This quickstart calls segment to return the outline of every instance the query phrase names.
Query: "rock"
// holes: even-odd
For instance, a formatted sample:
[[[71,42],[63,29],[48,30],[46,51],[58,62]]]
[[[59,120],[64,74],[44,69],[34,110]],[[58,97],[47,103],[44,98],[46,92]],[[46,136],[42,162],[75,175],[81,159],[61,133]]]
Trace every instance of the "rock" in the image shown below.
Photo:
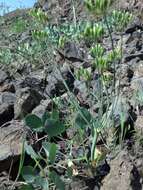
[[[29,113],[31,113],[34,108],[39,105],[39,104],[43,97],[35,90],[28,87],[24,88],[17,90],[16,95],[16,101],[14,105],[14,114],[15,118],[22,118],[28,114]]]
[[[50,110],[54,107],[53,106],[52,107],[53,103],[51,99],[46,99],[48,100],[43,100],[40,102],[40,106],[39,104],[34,110],[33,108],[32,114],[34,114],[41,118],[43,114],[47,111],[52,111]]]
[[[16,89],[29,87],[34,89],[38,91],[38,92],[42,92],[45,87],[45,83],[44,85],[45,79],[44,72],[40,70],[36,71],[38,72],[34,72],[27,76],[27,74],[25,77],[17,79],[15,83]]]
[[[44,94],[46,97],[50,97],[51,98],[55,96],[58,96],[65,92],[65,88],[61,80],[57,80],[54,76],[48,76],[47,80],[48,82],[48,84],[45,89]]]
[[[8,92],[4,92],[0,94],[0,126],[4,124],[6,122],[11,120],[12,118],[13,120],[14,114],[14,108],[15,98],[15,94]]]
[[[0,172],[1,172],[5,170],[9,169],[12,163],[14,164],[18,159],[21,153],[23,143],[23,139],[26,132],[25,132],[23,123],[22,122],[14,121],[14,120],[9,123],[7,123],[0,128],[0,151]]]
[[[135,124],[135,130],[139,136],[143,136],[143,116],[138,116],[136,121]]]
[[[58,1],[56,0],[51,0],[53,1],[47,0],[39,0],[35,3],[34,7],[36,8],[40,8],[44,11],[46,11],[49,17],[48,17],[51,21],[51,18],[53,22],[56,23],[57,23],[60,17],[61,17],[59,13],[60,13],[60,7],[58,5]]]
[[[12,105],[6,104],[8,103],[4,103],[0,105],[0,126],[4,124],[4,123],[9,121],[13,119],[14,117],[14,106]]]
[[[83,81],[75,80],[74,83],[74,87],[75,95],[76,93],[78,97],[78,95],[82,97],[81,98],[84,100],[87,98],[88,94],[88,90],[85,82]]]
[[[124,123],[128,121],[130,117],[129,110],[130,110],[130,106],[125,97],[123,97],[120,95],[121,96],[117,96],[114,100],[112,104],[109,109],[109,113],[108,111],[109,117],[110,119],[114,119],[115,123],[115,127],[119,127],[121,124],[121,120],[123,120],[122,122]]]
[[[80,80],[75,80],[74,85],[74,93],[77,98],[78,101],[80,106],[84,107],[88,109],[94,104],[95,104],[95,101],[93,102],[88,90],[89,90],[87,86],[85,81],[84,80],[78,81]],[[91,81],[92,84],[90,85],[94,84],[92,82],[94,81]]]
[[[64,83],[63,84],[63,79],[71,91],[73,88],[74,78],[70,71],[69,70],[67,66],[68,65],[62,65],[64,66],[60,69],[60,73],[58,69],[56,69],[49,75],[48,75],[47,79],[47,83],[48,83],[46,87],[44,95],[51,98],[56,96],[60,96],[64,94],[67,90]]]
[[[131,104],[136,110],[137,115],[143,115],[143,90],[142,86],[143,82],[143,78],[141,79],[139,81],[139,78],[136,82],[135,80],[133,84],[132,82],[132,86],[131,86],[133,90],[132,93],[132,97],[131,95],[130,102]]]
[[[143,77],[143,61],[137,61],[139,62],[135,62],[132,66],[133,72],[134,70],[134,75],[133,79],[136,78],[134,79]]]
[[[124,86],[128,84],[130,82],[134,75],[134,71],[131,66],[130,66],[126,64],[124,64],[120,65],[120,66],[116,73],[116,77],[119,79],[119,83],[121,83],[122,87],[124,84]]]
[[[106,176],[102,182],[101,190],[122,190],[120,189],[126,190],[130,190],[134,189],[135,190],[139,190],[143,189],[143,164],[142,155],[143,157],[142,147],[137,146],[135,145],[129,150],[126,148],[125,148],[119,152],[117,156],[110,161],[110,173]]]
[[[19,43],[25,43],[31,39],[30,32],[31,31],[26,31],[22,33],[20,37]]]
[[[130,190],[131,188],[131,178],[130,178],[132,170],[133,170],[133,164],[132,164],[127,152],[121,151],[115,159],[110,162],[110,172],[105,178],[102,183],[104,184],[101,186],[101,190],[122,190],[120,189],[126,190]]]
[[[137,111],[142,111],[143,109],[142,105],[143,107],[143,61],[139,61],[141,62],[137,62],[136,65],[135,63],[133,67],[134,75],[131,81],[130,86],[130,87],[132,91],[132,96],[130,100],[130,101],[133,107],[139,109],[137,108],[141,109],[140,108],[142,109]]]
[[[142,60],[143,60],[143,53],[135,53],[137,54],[133,54],[126,56],[124,60],[126,61],[124,62],[128,62],[132,60],[133,59],[138,58]]]
[[[143,60],[143,33],[139,30],[136,31],[129,35],[125,35],[124,38],[127,40],[123,41],[124,60],[125,62],[129,62],[136,59],[137,60]]]
[[[1,84],[9,77],[7,73],[1,70],[0,71],[0,84]]]
[[[109,109],[109,111],[103,115],[103,126],[107,129],[106,132],[107,137],[106,140],[108,143],[113,143],[113,141],[117,143],[119,142],[119,137],[121,137],[121,135],[124,135],[124,139],[127,138],[131,137],[132,132],[133,134],[134,128],[134,123],[137,117],[137,116],[134,110],[128,101],[126,97],[119,95],[120,96],[116,97]]]
[[[4,84],[0,86],[0,92],[6,92],[4,91],[15,93],[15,88],[14,84],[10,83],[6,84]]]
[[[143,91],[143,77],[139,78],[133,78],[131,82],[131,87],[135,92],[139,91]]]
[[[125,32],[128,34],[128,33],[132,33],[136,31],[137,30],[143,30],[143,26],[141,20],[137,17],[134,19],[133,20],[128,26]]]
[[[14,105],[15,101],[15,94],[14,94],[10,92],[2,92],[4,93],[0,94],[0,104],[6,103],[10,105]]]
[[[80,50],[80,49],[75,43],[71,42],[67,42],[64,47],[64,51],[63,54],[65,57],[66,58],[69,60],[73,61],[71,62],[79,61],[83,61],[84,59],[84,55],[83,51]]]
[[[113,1],[113,8],[116,9],[114,8],[124,10],[128,11],[126,10],[132,10],[134,6],[135,2],[134,4],[134,0],[128,0],[130,1],[126,0],[121,0],[119,1]]]

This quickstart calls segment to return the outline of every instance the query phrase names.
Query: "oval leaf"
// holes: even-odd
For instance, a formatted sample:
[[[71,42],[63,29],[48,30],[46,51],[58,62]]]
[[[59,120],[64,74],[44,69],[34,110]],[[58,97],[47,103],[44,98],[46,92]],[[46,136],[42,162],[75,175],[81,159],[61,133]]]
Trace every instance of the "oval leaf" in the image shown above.
[[[58,174],[54,171],[53,170],[50,174],[50,177],[54,184],[56,185],[57,189],[61,190],[65,190],[65,186],[64,182],[63,182]]]
[[[31,145],[28,145],[27,142],[25,142],[24,147],[25,150],[27,154],[31,156],[31,158],[35,160],[40,158],[39,157],[38,155],[34,150]]]
[[[25,166],[24,168],[23,166],[22,172],[23,173],[21,173],[24,180],[28,183],[33,183],[36,177],[36,172],[35,172],[33,167],[31,166]]]
[[[19,189],[22,190],[33,190],[35,189],[31,186],[33,185],[30,185],[26,184],[28,185],[24,185]]]
[[[57,147],[56,144],[53,143],[43,142],[43,144],[42,144],[47,156],[47,157],[52,165],[53,164],[54,164],[56,156]]]
[[[39,177],[36,177],[35,182],[36,185],[41,187],[42,189],[43,190],[49,190],[49,186],[48,179],[44,178],[40,177],[42,176],[37,176]]]
[[[33,114],[28,114],[30,115],[26,116],[25,121],[26,125],[31,128],[31,129],[36,130],[40,128],[42,128],[43,124],[42,126],[42,122],[41,119],[37,116]]]
[[[51,137],[57,136],[61,134],[65,131],[65,126],[60,122],[52,119],[48,119],[46,122],[45,127],[45,132]]]

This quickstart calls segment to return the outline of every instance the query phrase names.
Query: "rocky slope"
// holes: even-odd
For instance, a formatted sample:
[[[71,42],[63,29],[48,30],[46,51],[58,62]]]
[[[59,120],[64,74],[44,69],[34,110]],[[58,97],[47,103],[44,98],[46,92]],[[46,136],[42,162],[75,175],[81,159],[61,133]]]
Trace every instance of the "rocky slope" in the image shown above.
[[[130,0],[117,3],[113,6],[124,9],[131,9],[137,14],[136,17],[123,33],[123,44],[124,56],[121,64],[117,66],[117,87],[120,83],[120,100],[115,109],[115,115],[119,115],[121,111],[124,111],[125,118],[124,122],[129,124],[135,132],[134,136],[127,138],[122,150],[115,156],[115,152],[109,154],[107,158],[107,163],[101,166],[99,174],[95,178],[77,179],[73,180],[67,189],[78,190],[84,189],[105,190],[139,190],[143,189],[143,160],[142,162],[143,150],[142,138],[143,132],[143,22],[142,18],[143,4],[142,0],[138,1]],[[51,98],[56,96],[61,98],[66,101],[67,99],[67,91],[63,84],[59,71],[53,68],[45,75],[45,68],[32,69],[26,61],[21,65],[22,59],[16,60],[12,57],[14,67],[3,65],[1,58],[0,63],[0,136],[0,165],[0,189],[9,189],[13,183],[12,179],[15,179],[18,168],[18,162],[21,154],[22,140],[29,132],[22,119],[29,113],[33,113],[40,116],[46,111],[52,109]],[[95,115],[98,105],[93,105],[87,94],[87,90],[83,83],[74,79],[68,69],[69,64],[73,71],[82,65],[86,68],[90,61],[88,54],[81,44],[77,44],[74,42],[69,42],[63,50],[56,54],[56,61],[60,63],[61,71],[65,80],[71,89],[77,91],[77,98],[82,106],[87,106]],[[5,46],[13,48],[24,41],[30,41],[31,36],[29,22],[24,31],[18,34],[10,31],[12,24],[16,18],[21,19],[30,20],[25,10],[11,13],[4,17],[0,25],[2,29],[0,33],[0,50]],[[34,7],[40,7],[50,15],[52,15],[51,22],[54,23],[64,22],[65,19],[71,22],[75,19],[74,14],[72,1],[60,0],[47,1],[39,0]],[[76,20],[93,19],[88,16],[83,7],[83,1],[75,1],[74,8],[76,16]],[[92,89],[97,89],[97,80],[95,76],[92,81]],[[110,48],[108,35],[103,41],[105,47]],[[117,43],[120,43],[120,35],[116,33],[113,36]],[[20,181],[15,184],[15,190],[20,185]],[[141,93],[138,98],[137,92]],[[15,63],[17,66],[15,70]]]

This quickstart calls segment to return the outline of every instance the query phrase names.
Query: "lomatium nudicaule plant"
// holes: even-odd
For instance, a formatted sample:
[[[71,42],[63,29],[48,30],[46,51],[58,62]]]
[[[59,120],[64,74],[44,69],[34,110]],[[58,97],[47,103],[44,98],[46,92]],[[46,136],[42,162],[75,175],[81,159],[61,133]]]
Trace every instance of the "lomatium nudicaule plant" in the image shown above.
[[[78,175],[78,171],[76,171],[74,161],[80,161],[80,165],[82,162],[92,171],[97,167],[101,160],[105,160],[106,154],[110,149],[110,146],[104,142],[104,150],[99,149],[96,145],[98,138],[102,139],[104,130],[108,123],[109,118],[108,113],[110,104],[114,99],[116,95],[116,64],[121,61],[123,52],[122,51],[122,47],[117,47],[111,34],[115,31],[122,31],[132,18],[131,14],[127,12],[115,10],[109,13],[112,2],[111,0],[85,0],[85,5],[89,12],[94,15],[101,15],[102,21],[97,23],[91,22],[84,23],[84,27],[80,31],[78,26],[77,28],[69,27],[70,30],[65,27],[57,26],[56,28],[52,29],[48,28],[48,15],[40,9],[32,9],[30,12],[30,16],[34,18],[35,23],[32,32],[32,37],[40,43],[44,43],[51,36],[51,30],[53,34],[58,34],[50,41],[52,48],[56,39],[57,47],[63,48],[66,41],[70,40],[69,38],[76,34],[76,40],[81,38],[86,42],[88,42],[89,52],[91,57],[90,68],[84,68],[82,66],[73,73],[74,77],[79,80],[84,80],[88,89],[89,96],[92,96],[99,104],[99,110],[96,117],[92,116],[88,109],[80,106],[76,100],[75,102],[76,97],[71,98],[71,107],[74,111],[76,116],[73,124],[80,130],[79,135],[84,136],[85,132],[90,131],[89,142],[90,140],[90,150],[79,158],[72,158],[71,150],[72,142],[67,141],[67,146],[66,155],[59,150],[59,145],[55,143],[55,138],[63,138],[61,136],[66,129],[66,124],[62,121],[61,121],[58,109],[55,109],[51,112],[44,114],[41,118],[33,114],[29,114],[25,119],[26,124],[35,134],[40,133],[44,133],[48,135],[42,140],[41,147],[38,151],[36,150],[25,140],[23,147],[23,152],[21,159],[19,173],[25,181],[25,183],[21,190],[31,190],[38,189],[47,190],[56,187],[57,189],[64,190],[66,182],[70,180],[73,176]],[[97,94],[93,93],[90,87],[92,76],[94,71],[98,71],[98,86],[99,86]],[[109,35],[111,45],[111,49],[107,50],[102,43],[103,37]],[[31,165],[23,166],[25,153],[31,157]],[[59,168],[64,170],[64,176],[60,176],[58,172]],[[73,95],[65,81],[63,81],[70,95]],[[109,84],[112,87],[111,92],[109,95],[108,88]],[[78,29],[77,34],[74,30]],[[58,27],[62,33],[58,31]],[[113,119],[112,125],[114,125],[114,121]],[[110,72],[111,68],[113,72]]]

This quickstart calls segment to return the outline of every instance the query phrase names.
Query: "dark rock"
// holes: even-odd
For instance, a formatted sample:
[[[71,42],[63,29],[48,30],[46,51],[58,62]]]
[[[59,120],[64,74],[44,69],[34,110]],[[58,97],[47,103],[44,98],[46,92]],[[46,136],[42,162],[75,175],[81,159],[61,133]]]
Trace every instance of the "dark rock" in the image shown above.
[[[10,83],[6,84],[4,84],[0,86],[0,92],[6,92],[4,91],[15,93],[15,88],[14,84]]]
[[[9,121],[13,119],[14,117],[14,106],[13,105],[9,105],[9,104],[4,103],[0,105],[0,126],[4,124],[4,123]]]
[[[67,42],[64,47],[64,51],[63,54],[65,57],[66,58],[71,61],[73,62],[78,61],[83,61],[84,59],[84,55],[83,50],[82,52],[78,46],[77,48],[77,45],[75,43],[71,42]]]
[[[129,24],[129,25],[126,30],[125,32],[128,34],[128,33],[132,33],[136,31],[137,30],[143,30],[143,26],[140,19],[137,17]]]
[[[45,80],[44,76],[43,71],[37,71],[39,72],[34,72],[27,76],[27,74],[25,77],[17,79],[15,82],[16,89],[28,87],[32,88],[38,91],[38,92],[42,92],[45,87],[45,83],[44,85]]]
[[[11,120],[12,118],[13,120],[14,115],[14,111],[15,95],[12,93],[8,92],[4,92],[0,94],[0,126],[4,124],[6,122]]]
[[[135,53],[137,54],[133,54],[126,56],[124,60],[126,61],[124,62],[128,62],[132,60],[133,59],[138,58],[142,60],[143,60],[143,53]]]
[[[36,90],[32,89],[31,89],[27,87],[28,88],[24,88],[17,90],[16,95],[16,101],[14,105],[14,110],[15,118],[22,118],[29,113],[31,113],[34,108],[39,105],[39,104],[42,99],[42,97]]]
[[[48,75],[47,79],[47,83],[48,83],[45,90],[45,96],[47,96],[51,98],[52,97],[59,96],[65,93],[67,90],[64,83],[65,81],[66,84],[71,91],[73,88],[74,78],[73,76],[66,65],[64,65],[60,70],[56,69],[49,75]],[[63,83],[63,79],[64,81]]]
[[[9,76],[7,73],[1,70],[0,71],[0,84],[2,84]]]

